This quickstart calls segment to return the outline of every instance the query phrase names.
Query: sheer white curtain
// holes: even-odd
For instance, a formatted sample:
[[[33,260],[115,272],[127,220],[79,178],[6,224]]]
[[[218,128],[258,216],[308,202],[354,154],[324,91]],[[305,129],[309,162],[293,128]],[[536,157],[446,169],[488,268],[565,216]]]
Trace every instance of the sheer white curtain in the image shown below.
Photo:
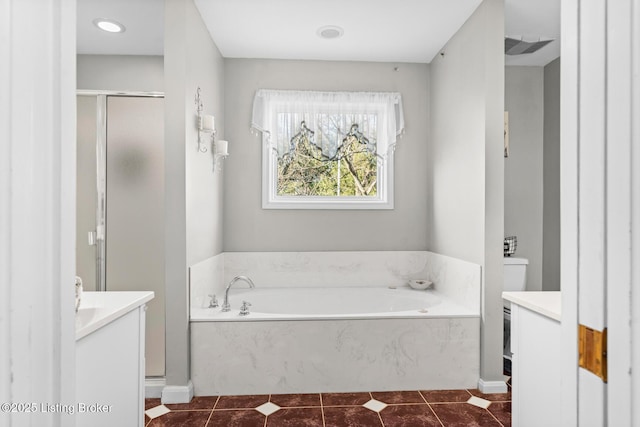
[[[377,92],[327,92],[259,89],[255,94],[251,127],[262,132],[264,136],[277,150],[279,158],[292,149],[291,140],[301,129],[301,122],[304,121],[306,125],[314,134],[314,143],[321,148],[324,156],[332,158],[353,124],[358,125],[358,129],[369,141],[368,148],[384,158],[392,148],[404,129],[404,123],[401,94],[397,93]]]

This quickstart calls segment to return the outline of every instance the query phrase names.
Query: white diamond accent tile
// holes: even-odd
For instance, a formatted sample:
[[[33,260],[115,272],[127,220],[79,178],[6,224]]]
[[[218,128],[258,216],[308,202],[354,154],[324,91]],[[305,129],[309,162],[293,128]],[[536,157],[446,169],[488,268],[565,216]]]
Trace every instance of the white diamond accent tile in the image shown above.
[[[369,400],[369,401],[362,405],[366,408],[370,410],[378,413],[388,406],[387,405],[387,404],[374,399]]]
[[[267,402],[255,408],[255,409],[261,413],[266,416],[270,415],[281,409],[281,407],[271,402]]]
[[[485,409],[487,409],[491,403],[490,401],[474,396],[473,396],[466,402],[468,403],[475,406]]]
[[[160,405],[153,408],[151,408],[145,411],[145,413],[150,419],[154,419],[158,417],[166,414],[170,412],[170,409],[168,408],[164,405]]]

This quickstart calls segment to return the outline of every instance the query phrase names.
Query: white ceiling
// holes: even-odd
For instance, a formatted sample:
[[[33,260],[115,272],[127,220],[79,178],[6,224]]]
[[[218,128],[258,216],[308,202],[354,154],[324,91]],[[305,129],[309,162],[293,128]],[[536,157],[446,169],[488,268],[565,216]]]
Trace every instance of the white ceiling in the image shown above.
[[[429,62],[455,33],[477,7],[481,0],[202,0],[194,0],[215,42],[225,57],[372,61],[391,62]],[[148,55],[163,55],[164,0],[78,0],[78,53]],[[558,39],[536,53],[517,56],[506,56],[506,65],[544,65],[559,56],[560,17],[559,0],[505,0],[505,35],[529,41],[552,38]],[[124,24],[127,30],[120,34],[110,34],[97,29],[91,22],[98,17],[113,19]],[[316,35],[317,28],[325,25],[338,25],[344,28],[344,36],[338,39],[324,40]]]
[[[194,0],[212,36],[224,57],[371,61],[390,62],[429,62],[463,24],[480,3],[480,0],[369,0],[269,0]],[[336,24],[344,29],[344,35],[338,39],[328,40],[320,38],[316,33],[319,27]]]
[[[135,55],[164,55],[164,0],[77,0],[77,54],[112,54]],[[118,21],[126,27],[126,31],[122,33],[108,33],[98,29],[92,22],[97,18],[105,18]]]

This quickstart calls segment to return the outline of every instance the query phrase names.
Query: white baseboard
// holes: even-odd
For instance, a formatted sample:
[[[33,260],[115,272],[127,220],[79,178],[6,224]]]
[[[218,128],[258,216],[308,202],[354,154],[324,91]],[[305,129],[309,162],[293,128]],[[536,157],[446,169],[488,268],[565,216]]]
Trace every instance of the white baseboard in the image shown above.
[[[145,398],[161,398],[162,392],[166,385],[166,379],[163,377],[146,377],[145,380]]]
[[[161,400],[162,404],[189,403],[193,397],[194,393],[193,385],[190,379],[187,385],[183,386],[165,386],[162,391]]]
[[[502,393],[506,393],[508,390],[506,382],[502,381],[486,381],[480,378],[478,384],[478,388],[483,394]]]

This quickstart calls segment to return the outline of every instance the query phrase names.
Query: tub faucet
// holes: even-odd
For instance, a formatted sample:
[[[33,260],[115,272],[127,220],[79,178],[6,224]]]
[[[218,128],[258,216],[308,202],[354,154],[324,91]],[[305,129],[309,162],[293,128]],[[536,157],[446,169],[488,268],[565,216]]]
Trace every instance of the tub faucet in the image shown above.
[[[234,284],[238,281],[242,280],[249,284],[250,288],[255,288],[254,284],[250,278],[246,276],[236,276],[230,281],[225,290],[225,294],[224,301],[222,307],[222,312],[226,312],[230,311],[230,307],[228,295],[229,291],[233,284]]]

